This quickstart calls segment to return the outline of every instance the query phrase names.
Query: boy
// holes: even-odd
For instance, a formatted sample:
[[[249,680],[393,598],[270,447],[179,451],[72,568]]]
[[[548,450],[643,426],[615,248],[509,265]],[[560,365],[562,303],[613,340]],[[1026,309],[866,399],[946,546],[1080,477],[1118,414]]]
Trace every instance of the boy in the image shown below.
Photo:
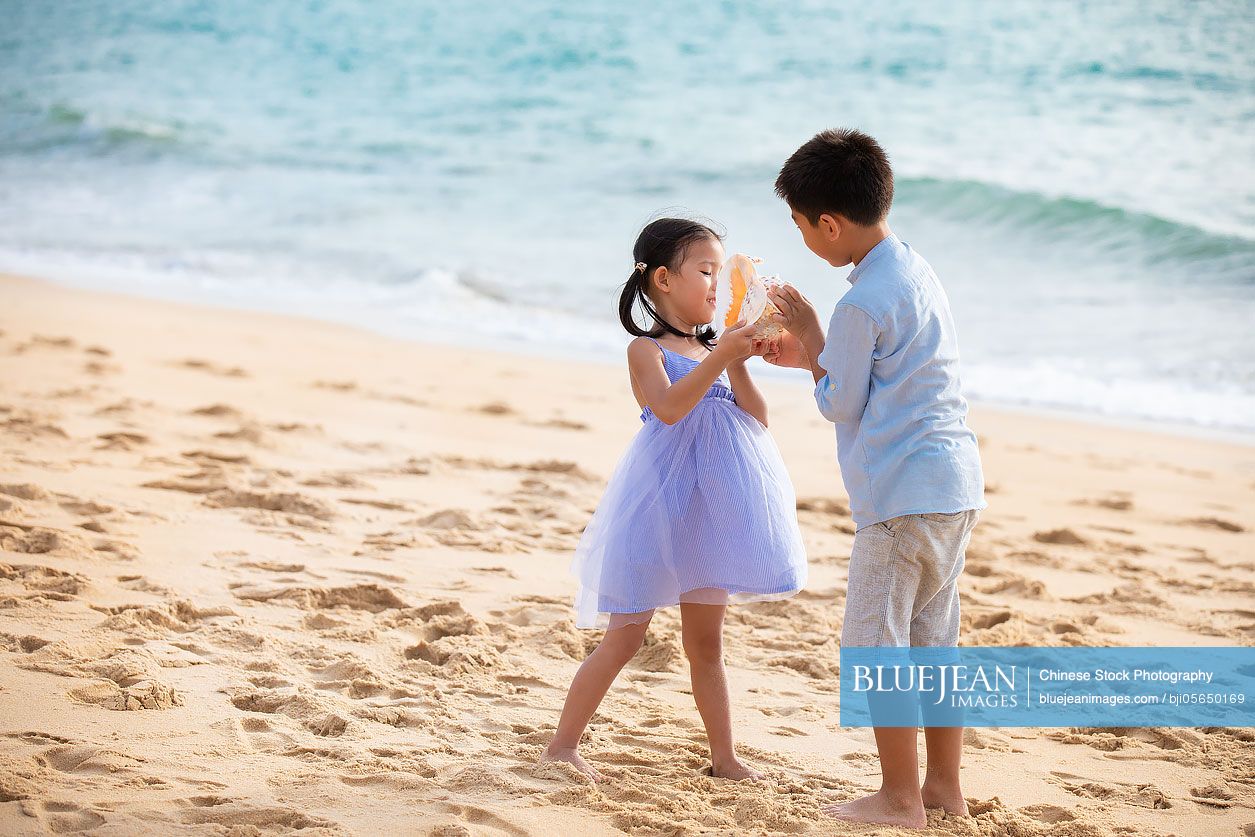
[[[816,384],[814,394],[820,412],[836,426],[838,457],[856,529],[850,564],[841,646],[913,646],[910,657],[944,663],[958,644],[959,608],[957,581],[979,510],[987,507],[976,437],[965,423],[967,404],[960,392],[955,330],[946,295],[929,264],[891,231],[886,221],[893,195],[893,176],[886,154],[873,138],[856,130],[827,130],[815,136],[785,161],[775,185],[809,249],[835,268],[854,263],[849,289],[834,307],[826,338],[813,305],[788,284],[770,295],[788,332],[766,359],[777,365],[811,369]],[[883,783],[878,793],[824,809],[837,818],[923,828],[926,807],[941,807],[952,814],[968,814],[959,779],[963,727],[926,726],[926,781],[919,785],[915,727],[874,727]],[[943,646],[917,654],[920,646]]]

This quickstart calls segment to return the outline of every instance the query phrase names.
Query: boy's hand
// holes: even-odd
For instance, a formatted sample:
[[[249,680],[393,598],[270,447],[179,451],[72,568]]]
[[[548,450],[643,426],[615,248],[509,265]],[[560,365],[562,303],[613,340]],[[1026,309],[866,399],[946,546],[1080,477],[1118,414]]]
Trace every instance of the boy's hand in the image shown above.
[[[771,364],[783,367],[810,369],[812,365],[807,351],[799,339],[794,335],[788,332],[784,332],[777,338],[770,340],[763,360]]]
[[[781,313],[772,316],[773,320],[783,326],[787,331],[796,336],[804,345],[813,335],[822,334],[822,329],[817,312],[811,302],[794,287],[787,283],[781,286],[768,288],[769,299]]]

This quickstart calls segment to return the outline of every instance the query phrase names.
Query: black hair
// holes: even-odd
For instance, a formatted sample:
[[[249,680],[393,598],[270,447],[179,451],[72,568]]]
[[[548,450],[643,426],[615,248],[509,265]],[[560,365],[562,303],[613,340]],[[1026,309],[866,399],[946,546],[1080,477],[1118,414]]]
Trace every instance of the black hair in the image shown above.
[[[775,182],[775,191],[792,209],[806,217],[813,226],[824,213],[839,214],[858,225],[873,226],[887,216],[893,199],[894,187],[892,170],[886,152],[871,136],[855,129],[836,129],[821,132],[797,149],[783,165]]]
[[[647,294],[649,275],[661,265],[676,271],[682,264],[690,246],[705,239],[723,241],[723,236],[706,224],[694,220],[667,217],[654,220],[642,228],[633,248],[633,261],[646,267],[635,268],[624,286],[619,299],[619,315],[622,325],[631,335],[655,338],[667,334],[685,337],[694,336],[679,330],[660,315]],[[695,336],[708,350],[717,343],[715,331],[710,325],[697,327]],[[653,324],[648,328],[642,328],[636,321],[634,309],[638,302]]]

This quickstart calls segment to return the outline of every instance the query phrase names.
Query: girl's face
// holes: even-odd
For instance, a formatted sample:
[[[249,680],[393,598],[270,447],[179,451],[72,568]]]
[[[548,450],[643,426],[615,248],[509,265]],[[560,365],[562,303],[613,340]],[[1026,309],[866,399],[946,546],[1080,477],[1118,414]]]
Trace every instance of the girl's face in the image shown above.
[[[688,246],[683,263],[675,271],[655,271],[655,290],[661,303],[667,310],[659,311],[692,326],[708,324],[715,318],[716,279],[724,258],[724,251],[721,243],[715,238],[705,238]]]

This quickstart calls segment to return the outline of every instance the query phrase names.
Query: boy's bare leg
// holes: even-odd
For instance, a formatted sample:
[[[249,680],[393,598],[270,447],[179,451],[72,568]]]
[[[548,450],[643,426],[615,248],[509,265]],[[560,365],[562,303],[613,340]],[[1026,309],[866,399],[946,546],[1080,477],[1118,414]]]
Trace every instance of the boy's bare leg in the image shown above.
[[[555,735],[541,757],[541,761],[564,761],[570,763],[596,783],[604,778],[578,754],[578,746],[584,730],[620,671],[640,648],[649,624],[647,620],[641,623],[629,624],[608,629],[601,642],[581,665],[570,686]]]
[[[926,815],[920,793],[917,751],[917,731],[915,727],[875,727],[874,731],[882,772],[882,785],[877,793],[848,802],[830,805],[823,808],[824,812],[843,820],[888,824],[906,827],[921,828],[926,825]]]
[[[943,808],[947,813],[966,816],[970,813],[961,790],[959,776],[964,727],[925,727],[927,758],[924,783],[921,788],[922,801],[925,808]]]
[[[712,776],[737,780],[761,778],[761,774],[742,764],[735,754],[730,716],[730,704],[723,660],[722,636],[725,605],[682,603],[681,609],[683,644],[689,663],[693,696],[705,726],[711,753]]]

